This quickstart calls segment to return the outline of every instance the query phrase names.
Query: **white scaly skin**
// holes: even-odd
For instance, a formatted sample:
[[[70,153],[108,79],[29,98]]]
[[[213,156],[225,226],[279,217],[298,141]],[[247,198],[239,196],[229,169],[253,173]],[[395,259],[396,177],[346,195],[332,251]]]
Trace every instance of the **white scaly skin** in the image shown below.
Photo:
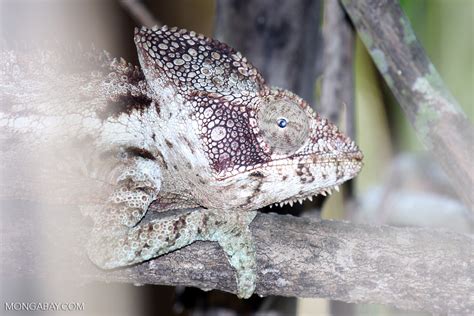
[[[68,147],[81,148],[71,163],[81,162],[89,176],[108,188],[101,203],[89,212],[95,222],[88,248],[89,256],[94,263],[106,269],[135,264],[180,248],[198,240],[216,241],[222,246],[237,274],[237,295],[247,298],[253,293],[256,283],[255,247],[248,227],[259,208],[274,204],[292,204],[318,194],[324,194],[357,174],[362,166],[362,154],[354,143],[338,131],[336,126],[312,111],[307,103],[289,91],[267,87],[259,72],[239,53],[226,45],[193,32],[164,27],[160,29],[136,29],[135,38],[141,69],[121,61],[103,61],[98,74],[80,80],[79,99],[67,106],[62,104],[56,109],[46,102],[39,115],[24,116],[34,128],[25,128],[25,122],[16,121],[21,110],[14,106],[0,114],[0,127],[9,131],[21,130],[33,138],[45,134],[45,125],[56,146],[59,139],[67,139]],[[175,212],[147,222],[142,219],[152,203],[159,212],[196,207],[193,211]],[[16,78],[1,78],[0,92],[9,98],[18,97],[22,93],[4,84]],[[16,61],[11,55],[11,63],[2,63],[2,75],[7,77]],[[33,91],[41,90],[41,84],[28,82],[27,88]],[[59,87],[65,80],[55,75]],[[78,111],[77,102],[84,105]],[[51,121],[52,112],[57,119]]]

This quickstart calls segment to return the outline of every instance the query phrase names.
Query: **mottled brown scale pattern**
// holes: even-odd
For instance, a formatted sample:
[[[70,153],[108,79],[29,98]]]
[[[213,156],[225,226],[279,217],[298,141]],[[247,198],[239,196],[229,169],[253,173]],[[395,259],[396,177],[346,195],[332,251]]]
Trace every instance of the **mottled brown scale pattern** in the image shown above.
[[[207,38],[200,34],[182,29],[164,27],[160,29],[154,30],[142,28],[136,32],[135,41],[138,49],[147,53],[145,62],[149,61],[150,66],[163,75],[183,93],[188,94],[194,91],[203,91],[227,95],[246,94],[252,92],[257,92],[265,88],[263,79],[256,69],[238,52],[232,48],[215,40]]]
[[[270,161],[270,156],[258,145],[257,136],[254,132],[249,120],[255,120],[255,112],[250,105],[251,99],[247,104],[233,100],[228,102],[224,97],[216,98],[204,94],[200,94],[194,97],[193,101],[195,112],[194,117],[199,123],[199,131],[200,135],[203,140],[203,144],[212,166],[217,173],[250,167]]]
[[[155,156],[149,151],[145,149],[131,146],[125,149],[125,153],[126,152],[132,156],[142,157],[143,158],[152,160],[156,160]]]
[[[338,131],[336,127],[315,114],[305,102],[288,91],[268,88],[257,70],[240,54],[226,45],[193,32],[166,27],[155,30],[143,28],[136,31],[135,40],[143,64],[150,69],[148,76],[152,82],[157,78],[166,78],[167,86],[172,86],[192,107],[192,119],[198,122],[200,135],[204,148],[213,169],[219,177],[223,178],[264,166],[276,158],[306,157],[313,153],[331,152],[335,150],[353,152],[358,150],[354,143]],[[282,118],[286,121],[284,128],[277,124]]]
[[[160,110],[160,106],[152,96],[143,73],[138,67],[131,64],[122,59],[113,59],[110,64],[110,71],[102,84],[102,88],[107,98],[107,102],[105,107],[98,110],[97,116],[103,120],[110,118],[116,118],[122,114],[129,115],[134,111],[142,111],[153,105],[158,114]]]
[[[138,110],[142,110],[149,107],[153,103],[152,99],[144,95],[133,96],[132,94],[127,92],[125,95],[118,96],[113,99],[108,100],[106,107],[98,112],[98,117],[105,120],[111,117],[116,118],[123,114],[129,114],[133,111]],[[156,108],[159,109],[159,107]]]

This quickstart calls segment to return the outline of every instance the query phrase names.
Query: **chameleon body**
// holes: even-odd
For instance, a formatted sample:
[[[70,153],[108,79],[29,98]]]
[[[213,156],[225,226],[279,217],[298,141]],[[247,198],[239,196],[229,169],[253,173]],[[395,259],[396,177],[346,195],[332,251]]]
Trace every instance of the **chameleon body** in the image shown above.
[[[110,269],[139,263],[180,248],[198,240],[216,241],[224,250],[237,275],[237,295],[248,298],[255,290],[256,278],[255,249],[249,227],[259,208],[277,203],[285,204],[326,193],[357,174],[362,166],[362,155],[353,141],[338,131],[337,127],[314,112],[305,101],[288,91],[267,86],[258,71],[238,52],[224,44],[195,33],[176,28],[136,29],[134,38],[140,63],[139,68],[123,61],[104,57],[95,71],[62,71],[62,76],[50,74],[51,81],[45,83],[38,79],[45,74],[27,62],[21,63],[19,57],[3,51],[1,97],[11,105],[0,114],[0,127],[10,135],[21,135],[26,141],[40,138],[54,148],[60,148],[50,159],[56,163],[66,161],[75,166],[76,173],[89,180],[97,199],[89,199],[85,212],[92,217],[94,223],[87,249],[90,259],[101,268]],[[76,88],[68,96],[73,99],[66,103],[51,101],[59,98],[53,90],[44,101],[40,96],[43,83],[62,88],[57,91],[66,91],[65,81]],[[25,91],[34,96],[34,107],[20,100]],[[161,216],[145,221],[144,216],[151,207]],[[15,154],[15,145],[11,144],[5,152]],[[17,79],[29,71],[31,79]],[[45,54],[46,62],[54,58]],[[4,137],[2,141],[7,144],[11,140]]]

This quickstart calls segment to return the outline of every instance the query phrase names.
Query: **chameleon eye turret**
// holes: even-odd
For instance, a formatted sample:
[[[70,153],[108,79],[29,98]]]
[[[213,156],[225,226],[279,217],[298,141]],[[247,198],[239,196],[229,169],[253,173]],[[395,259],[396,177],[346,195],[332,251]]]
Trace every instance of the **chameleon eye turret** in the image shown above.
[[[273,154],[289,155],[294,153],[302,146],[309,136],[310,118],[304,109],[298,104],[291,100],[283,99],[277,99],[269,98],[269,100],[263,104],[257,113],[258,125],[263,136],[263,140],[268,144]]]

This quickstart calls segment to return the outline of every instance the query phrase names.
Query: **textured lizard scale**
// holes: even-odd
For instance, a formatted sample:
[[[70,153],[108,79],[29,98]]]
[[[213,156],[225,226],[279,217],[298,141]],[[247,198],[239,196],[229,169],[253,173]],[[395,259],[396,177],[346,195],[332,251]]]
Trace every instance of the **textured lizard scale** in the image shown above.
[[[10,134],[23,137],[30,150],[45,152],[35,146],[39,139],[59,147],[48,158],[46,167],[69,163],[81,173],[46,177],[63,180],[56,189],[78,194],[76,188],[89,188],[96,198],[87,200],[84,212],[93,218],[94,226],[87,246],[90,259],[100,267],[108,269],[139,263],[183,247],[197,240],[218,241],[236,271],[237,293],[240,297],[248,297],[254,292],[256,284],[256,252],[249,226],[259,208],[309,199],[318,194],[326,194],[343,182],[356,176],[362,167],[362,154],[353,141],[341,133],[336,126],[313,111],[305,101],[288,91],[267,86],[259,72],[237,51],[224,44],[196,33],[176,28],[148,29],[143,27],[136,30],[134,38],[141,67],[103,55],[90,67],[81,68],[75,63],[72,70],[65,72],[58,68],[41,64],[57,62],[56,55],[41,54],[41,60],[27,60],[8,52],[2,52],[0,86],[0,96],[12,104],[0,113],[0,128]],[[25,94],[33,95],[29,111],[18,105]],[[37,68],[49,72],[31,71],[30,80],[19,80],[24,74]],[[10,150],[1,154],[14,156],[15,148],[12,144]],[[78,179],[89,181],[95,185],[81,185]],[[60,95],[69,92],[66,103]]]
[[[199,129],[200,137],[204,140],[206,152],[214,170],[218,174],[238,168],[251,167],[260,163],[268,162],[270,157],[261,146],[253,146],[259,133],[252,130],[257,127],[249,125],[249,121],[255,123],[255,111],[258,100],[259,94],[269,89],[264,85],[264,80],[254,67],[239,53],[226,45],[193,32],[164,27],[155,31],[144,28],[136,31],[135,40],[138,50],[143,50],[141,62],[148,68],[163,74],[169,80],[170,84],[175,83],[177,89],[194,108],[193,119],[199,122]]]
[[[182,29],[164,27],[159,29],[152,30],[145,28],[137,29],[135,33],[135,41],[137,48],[143,52],[141,62],[148,66],[144,71],[155,71],[159,72],[172,83],[183,93],[189,95],[197,91],[216,93],[236,98],[256,93],[266,88],[262,77],[257,71],[240,53],[226,45],[215,40],[207,38],[202,35]]]

